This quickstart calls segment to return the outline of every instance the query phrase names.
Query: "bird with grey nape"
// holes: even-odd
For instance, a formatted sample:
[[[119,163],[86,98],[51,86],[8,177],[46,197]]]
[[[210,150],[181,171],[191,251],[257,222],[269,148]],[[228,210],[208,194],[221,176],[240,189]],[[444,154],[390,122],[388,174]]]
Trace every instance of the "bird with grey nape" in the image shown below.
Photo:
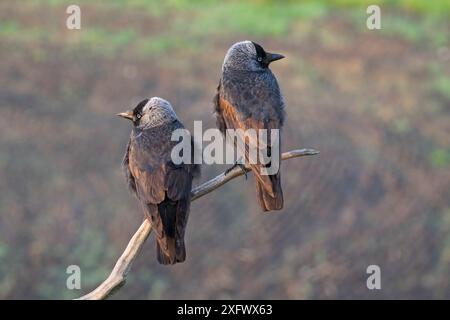
[[[225,137],[227,129],[240,129],[244,130],[253,129],[266,129],[270,137],[270,129],[282,129],[285,115],[284,109],[285,105],[277,80],[269,68],[271,62],[285,58],[280,54],[266,52],[259,44],[249,41],[242,41],[231,46],[226,55],[222,67],[222,74],[214,101],[217,126]],[[251,137],[243,143],[246,150],[242,150],[245,156],[245,166],[250,168],[255,175],[257,198],[263,211],[279,210],[283,208],[283,195],[281,185],[280,170],[276,174],[266,175],[261,173],[264,164],[253,161],[253,163],[249,163],[248,145],[264,146],[260,141],[252,141]],[[267,146],[266,154],[270,155],[270,146]]]
[[[117,114],[119,116],[131,120],[133,125],[131,134],[123,161],[123,169],[130,189],[136,196],[142,206],[146,218],[150,220],[156,234],[157,248],[157,261],[162,264],[173,264],[185,261],[186,255],[184,236],[189,214],[192,182],[193,178],[198,175],[200,170],[199,165],[183,163],[176,165],[172,162],[171,150],[179,141],[171,141],[172,132],[177,129],[184,129],[183,125],[178,119],[169,101],[156,97],[142,101],[132,110]]]

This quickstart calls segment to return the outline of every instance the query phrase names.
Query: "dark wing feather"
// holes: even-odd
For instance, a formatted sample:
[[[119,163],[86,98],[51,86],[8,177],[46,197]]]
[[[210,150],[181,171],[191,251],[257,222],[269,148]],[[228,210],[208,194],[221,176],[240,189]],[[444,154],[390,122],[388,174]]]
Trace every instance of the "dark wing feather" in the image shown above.
[[[223,133],[227,128],[234,129],[241,129],[245,131],[249,129],[268,129],[268,138],[270,138],[270,129],[281,129],[283,125],[285,116],[284,109],[284,102],[277,82],[270,70],[263,72],[239,72],[224,73],[218,88],[218,93],[214,99],[218,126]],[[264,211],[277,210],[282,208],[283,204],[283,198],[280,180],[280,173],[270,176],[261,174],[262,164],[249,164],[256,177],[258,199]],[[244,152],[247,164],[249,161],[249,146],[263,148],[269,147],[257,139],[253,139],[251,136],[246,138]],[[270,153],[270,149],[266,152]]]
[[[122,161],[122,169],[124,173],[128,187],[131,192],[136,195],[136,186],[134,178],[132,174],[131,173],[129,165],[129,157],[131,141],[131,137],[127,144],[126,151]]]
[[[225,120],[223,117],[220,106],[220,94],[221,86],[221,82],[220,80],[218,87],[217,85],[217,90],[215,95],[213,99],[214,109],[214,111],[216,115],[216,125],[219,130],[223,133],[225,133],[226,129],[227,129]]]
[[[218,90],[220,97],[226,100],[235,108],[238,115],[244,120],[250,118],[260,121],[268,121],[272,120],[278,122],[278,128],[283,127],[285,115],[284,108],[285,108],[284,101],[277,80],[269,69],[264,72],[249,72],[241,71],[225,72],[222,77]]]
[[[199,170],[197,165],[184,164],[178,165],[173,164],[170,157],[172,148],[177,142],[169,140],[171,133],[175,128],[180,127],[179,123],[172,126],[156,128],[140,132],[132,139],[128,159],[129,171],[135,182],[136,192],[139,199],[144,205],[146,216],[151,219],[157,237],[157,255],[159,263],[168,264],[184,261],[185,257],[184,239],[183,239],[189,213],[190,195],[192,184],[192,180]]]

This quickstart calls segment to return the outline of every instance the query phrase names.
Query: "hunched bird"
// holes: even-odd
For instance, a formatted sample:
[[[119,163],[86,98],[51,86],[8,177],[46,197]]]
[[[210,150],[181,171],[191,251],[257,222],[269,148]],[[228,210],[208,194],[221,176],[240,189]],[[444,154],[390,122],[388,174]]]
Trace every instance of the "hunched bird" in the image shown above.
[[[192,181],[200,172],[199,165],[191,163],[183,163],[175,165],[171,158],[172,148],[179,142],[171,140],[172,132],[177,129],[184,129],[183,125],[178,119],[170,103],[159,97],[142,100],[133,110],[120,113],[117,115],[132,121],[133,127],[122,164],[129,188],[136,196],[142,206],[146,218],[150,220],[156,234],[157,250],[157,259],[159,263],[167,265],[185,261],[186,253],[184,238],[190,209]]]

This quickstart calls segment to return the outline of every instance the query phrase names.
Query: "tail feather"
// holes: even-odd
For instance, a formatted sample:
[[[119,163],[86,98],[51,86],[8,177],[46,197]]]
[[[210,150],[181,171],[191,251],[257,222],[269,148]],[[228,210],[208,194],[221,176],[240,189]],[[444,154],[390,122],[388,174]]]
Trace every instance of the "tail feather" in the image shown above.
[[[249,164],[250,167],[252,171],[255,176],[255,178],[259,183],[260,185],[265,191],[267,193],[272,197],[275,197],[275,192],[272,180],[270,175],[263,175],[261,172],[261,166],[257,164]]]
[[[281,183],[280,174],[279,172],[275,175],[267,175],[266,177],[270,180],[270,184],[271,188],[270,189],[274,192],[269,192],[267,187],[267,183],[263,184],[259,179],[255,179],[256,185],[256,189],[258,201],[263,211],[281,210],[283,207],[283,193],[281,187]]]
[[[164,265],[170,265],[185,261],[186,255],[184,240],[184,229],[186,224],[189,207],[188,202],[182,200],[176,201],[166,200],[156,206],[149,208],[152,224],[155,230],[156,242],[156,252],[158,262]],[[180,212],[184,212],[184,214],[180,214]]]
[[[166,238],[165,241],[168,246],[163,249],[162,244],[157,239],[157,259],[159,263],[165,265],[169,265],[184,262],[186,258],[186,252],[184,242],[184,240],[176,240],[172,238]]]

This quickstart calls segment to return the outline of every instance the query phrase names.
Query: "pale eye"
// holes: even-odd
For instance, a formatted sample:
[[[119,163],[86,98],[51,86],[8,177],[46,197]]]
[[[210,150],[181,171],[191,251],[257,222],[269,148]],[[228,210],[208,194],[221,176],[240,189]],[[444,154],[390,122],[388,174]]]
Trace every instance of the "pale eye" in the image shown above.
[[[141,114],[137,113],[139,114],[136,114],[136,118],[139,119],[141,118]]]
[[[259,56],[257,59],[258,62],[261,62],[262,60],[261,56],[260,58]]]

